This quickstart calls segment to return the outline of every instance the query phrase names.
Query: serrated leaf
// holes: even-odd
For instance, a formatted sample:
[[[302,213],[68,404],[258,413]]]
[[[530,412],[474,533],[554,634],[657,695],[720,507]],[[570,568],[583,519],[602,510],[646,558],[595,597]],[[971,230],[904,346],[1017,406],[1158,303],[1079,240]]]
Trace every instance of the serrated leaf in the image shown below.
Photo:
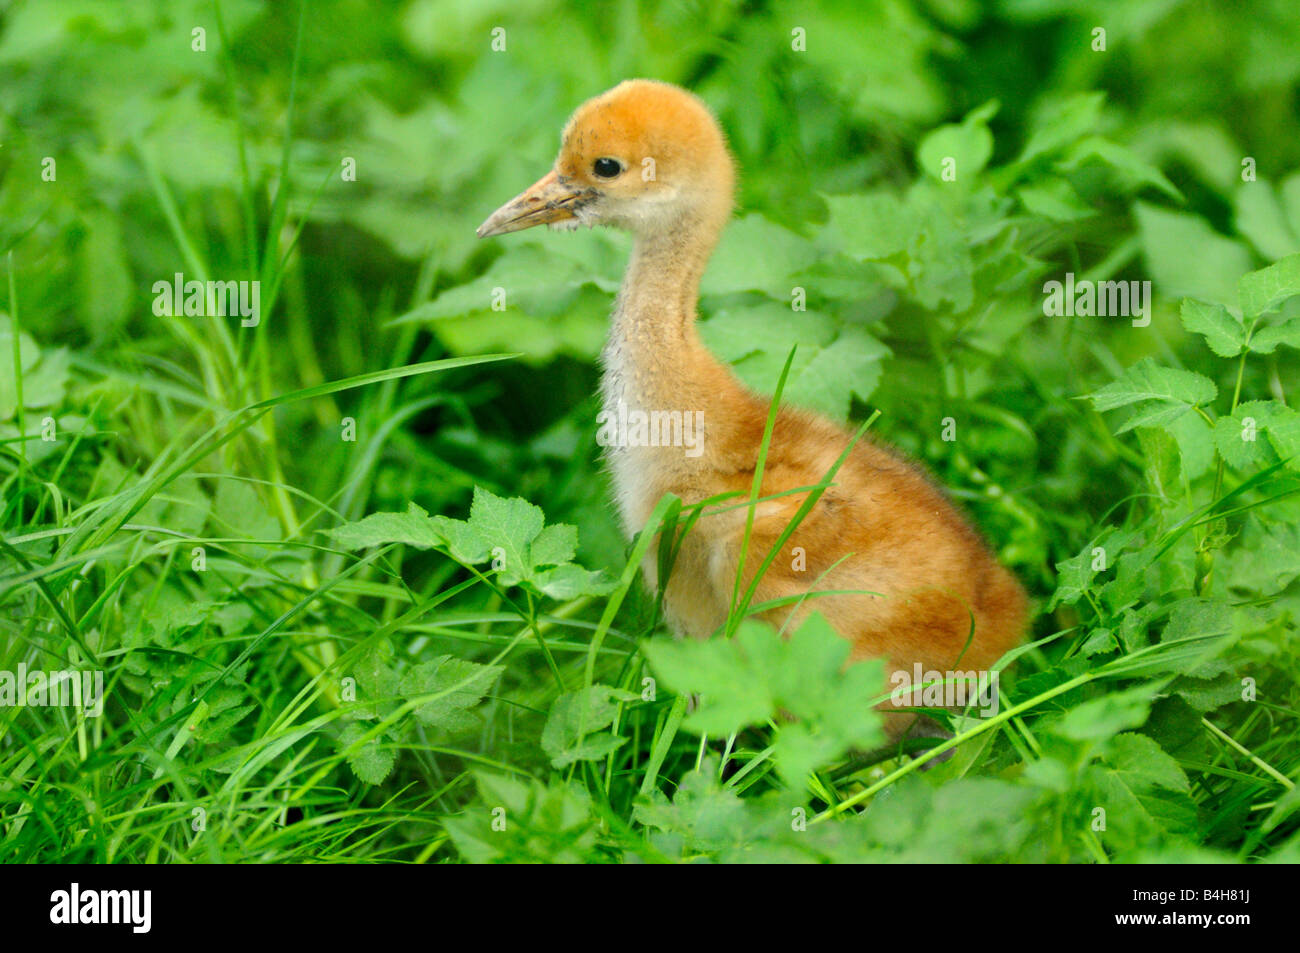
[[[532,569],[530,545],[542,532],[545,515],[540,508],[521,498],[503,498],[476,486],[470,511],[469,526],[477,535],[489,552],[497,550],[503,551],[505,563],[502,573],[503,581],[510,585],[525,577]]]
[[[1263,354],[1270,354],[1280,345],[1286,345],[1291,347],[1300,348],[1300,315],[1289,319],[1279,324],[1258,328],[1250,339],[1249,346],[1252,352]]]
[[[1224,652],[1235,639],[1232,633],[1233,609],[1224,603],[1202,598],[1186,598],[1174,605],[1158,643],[1107,663],[1104,670],[1109,674],[1130,676],[1169,674],[1188,674]]]
[[[853,748],[868,749],[883,740],[880,715],[869,703],[882,689],[882,664],[875,662],[845,665],[850,645],[819,615],[814,613],[785,641],[769,626],[754,621],[744,622],[731,640],[716,639],[698,642],[652,641],[645,650],[656,672],[674,691],[700,694],[699,708],[685,720],[687,729],[722,736],[788,713],[796,720],[779,724],[773,740],[774,755],[780,775],[791,788],[800,788],[811,771],[835,761]]]
[[[608,595],[618,584],[601,571],[589,571],[576,564],[569,563],[535,572],[529,579],[530,584],[546,596],[561,601],[571,600],[585,595],[596,596]]]
[[[1158,365],[1151,358],[1145,358],[1125,371],[1123,378],[1087,395],[1096,410],[1105,411],[1135,404],[1140,404],[1116,432],[1122,433],[1140,426],[1166,427],[1196,407],[1213,401],[1217,395],[1217,387],[1213,381],[1195,372]]]
[[[588,793],[578,785],[559,783],[548,785],[540,781],[474,771],[479,797],[461,813],[441,820],[457,850],[470,863],[591,863],[599,832]]]
[[[416,665],[401,675],[399,694],[408,698],[432,694],[439,695],[414,710],[414,717],[423,724],[453,731],[465,730],[476,723],[467,711],[478,705],[504,671],[502,666],[480,664],[444,655],[427,662]]]
[[[655,671],[666,685],[683,694],[700,693],[700,703],[688,720],[697,731],[724,736],[764,720],[774,711],[775,703],[766,682],[732,641],[719,639],[691,640],[654,639],[644,645],[643,650]]]
[[[1077,705],[1069,710],[1052,728],[1056,733],[1077,741],[1107,739],[1120,732],[1141,726],[1147,720],[1157,687],[1150,684],[1143,684],[1132,688],[1106,694]]]
[[[1289,298],[1300,293],[1300,254],[1293,254],[1265,268],[1243,275],[1238,282],[1239,301],[1244,315],[1251,318],[1267,313]]]
[[[383,782],[392,770],[396,759],[396,752],[390,748],[383,747],[381,743],[387,739],[381,734],[376,738],[364,743],[355,750],[347,754],[347,760],[353,771],[360,780],[368,784],[377,785]],[[340,746],[346,750],[368,733],[369,728],[362,724],[354,722],[344,726],[340,738]]]
[[[1221,305],[1186,299],[1182,304],[1180,313],[1183,325],[1188,331],[1202,335],[1213,352],[1224,357],[1231,357],[1239,354],[1245,342],[1246,331],[1241,321],[1235,318]]]
[[[1300,469],[1300,414],[1278,401],[1249,401],[1239,405],[1230,416],[1221,417],[1216,423],[1214,436],[1217,448],[1227,463],[1237,469],[1245,469],[1275,462],[1275,457],[1289,460],[1290,469]]]
[[[1074,557],[1056,563],[1057,577],[1057,588],[1048,606],[1049,613],[1061,604],[1074,605],[1092,585],[1096,576],[1113,568],[1125,548],[1133,538],[1134,533],[1121,531],[1115,527],[1106,527]],[[1095,568],[1103,565],[1105,569]]]
[[[1272,402],[1255,401],[1239,405],[1232,415],[1225,415],[1216,420],[1214,434],[1216,449],[1227,464],[1235,469],[1241,470],[1268,462],[1272,448],[1265,435],[1268,407]]]
[[[569,524],[554,524],[545,527],[530,545],[530,562],[534,567],[555,566],[569,562],[576,555],[578,543],[577,527]]]
[[[1113,632],[1105,628],[1092,631],[1080,648],[1080,653],[1086,657],[1101,654],[1108,654],[1118,648],[1118,642]]]
[[[1157,365],[1151,358],[1144,358],[1127,370],[1121,379],[1100,389],[1088,396],[1097,410],[1104,411],[1137,402],[1151,400],[1166,401],[1198,406],[1211,401],[1217,396],[1217,388],[1213,381],[1194,372]]]
[[[1142,734],[1127,732],[1111,738],[1106,750],[1100,783],[1109,822],[1120,821],[1114,826],[1137,833],[1150,826],[1173,833],[1184,833],[1194,829],[1197,816],[1195,806],[1190,797],[1190,783],[1178,763],[1151,738]]]
[[[577,551],[577,528],[560,524],[544,528],[544,514],[540,508],[520,498],[505,499],[476,486],[469,521],[438,517],[438,527],[447,538],[453,557],[470,564],[499,560],[498,575],[502,584],[508,586],[523,584],[542,594],[559,599],[567,599],[586,594],[598,595],[612,590],[612,585],[600,572],[590,572],[566,561]]]
[[[433,519],[418,504],[410,503],[406,513],[374,513],[358,521],[344,524],[326,532],[343,548],[354,550],[395,543],[402,543],[424,549],[446,544],[444,538]]]
[[[1241,701],[1243,692],[1242,679],[1232,672],[1225,672],[1212,679],[1202,679],[1185,676],[1176,680],[1172,687],[1172,691],[1179,696],[1190,706],[1200,712],[1207,712],[1237,701]]]
[[[618,712],[619,703],[634,701],[639,697],[632,693],[605,685],[597,684],[581,690],[560,695],[552,704],[541,738],[541,747],[550,756],[552,767],[561,768],[577,761],[603,758],[624,743],[625,739],[605,731],[613,722]]]
[[[562,600],[584,595],[601,595],[613,590],[613,583],[601,573],[588,571],[569,561],[577,551],[577,527],[565,524],[544,525],[543,510],[521,498],[503,498],[476,486],[468,521],[442,516],[431,517],[414,502],[405,513],[376,513],[328,532],[345,548],[356,549],[396,542],[427,548],[434,547],[447,550],[454,559],[470,567],[492,560],[500,582],[505,586],[526,585],[539,594]]]
[[[1115,736],[1108,744],[1104,759],[1119,774],[1124,777],[1129,787],[1136,791],[1145,791],[1155,786],[1174,791],[1190,792],[1190,783],[1178,762],[1167,753],[1152,738],[1140,733],[1126,732]]]

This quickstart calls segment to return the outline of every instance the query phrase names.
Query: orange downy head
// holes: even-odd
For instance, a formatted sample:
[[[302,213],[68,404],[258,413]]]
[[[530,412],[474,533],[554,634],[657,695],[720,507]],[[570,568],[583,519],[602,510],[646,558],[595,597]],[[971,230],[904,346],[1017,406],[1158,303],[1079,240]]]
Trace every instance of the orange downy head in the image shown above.
[[[551,172],[493,213],[477,230],[478,237],[494,236],[542,224],[563,228],[606,225],[646,234],[671,230],[690,218],[719,227],[731,210],[735,172],[722,132],[705,105],[697,97],[671,84],[648,80],[629,80],[579,106],[564,129],[560,151]]]

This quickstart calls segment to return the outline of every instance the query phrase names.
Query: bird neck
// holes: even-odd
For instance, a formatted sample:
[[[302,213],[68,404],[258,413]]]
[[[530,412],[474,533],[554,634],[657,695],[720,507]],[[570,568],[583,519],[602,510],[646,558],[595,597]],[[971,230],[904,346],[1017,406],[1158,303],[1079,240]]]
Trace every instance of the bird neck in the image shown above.
[[[609,340],[604,353],[605,374],[604,391],[606,409],[615,409],[619,399],[633,409],[687,409],[683,405],[694,401],[696,410],[704,396],[705,382],[720,367],[700,342],[696,324],[699,283],[723,224],[704,219],[679,223],[681,227],[637,236],[615,309]]]

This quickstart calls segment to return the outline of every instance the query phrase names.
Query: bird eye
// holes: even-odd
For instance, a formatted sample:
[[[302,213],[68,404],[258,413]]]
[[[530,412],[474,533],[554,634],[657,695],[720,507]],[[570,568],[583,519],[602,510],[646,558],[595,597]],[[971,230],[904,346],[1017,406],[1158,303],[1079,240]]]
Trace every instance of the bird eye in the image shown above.
[[[602,157],[596,159],[593,164],[592,171],[597,177],[604,178],[613,178],[619,175],[623,170],[622,164],[618,160],[608,157]]]

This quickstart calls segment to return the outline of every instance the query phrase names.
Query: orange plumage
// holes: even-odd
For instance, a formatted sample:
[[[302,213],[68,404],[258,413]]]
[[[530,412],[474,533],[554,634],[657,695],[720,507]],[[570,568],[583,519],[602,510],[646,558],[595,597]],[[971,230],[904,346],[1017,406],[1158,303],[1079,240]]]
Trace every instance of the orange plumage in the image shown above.
[[[604,408],[702,413],[702,444],[693,455],[680,446],[622,446],[608,451],[622,524],[629,535],[641,530],[661,495],[672,492],[689,504],[729,491],[750,491],[770,401],[751,393],[703,347],[695,326],[699,280],[733,207],[734,169],[722,132],[705,106],[685,90],[660,82],[632,79],[582,105],[568,123],[553,171],[491,216],[478,231],[482,238],[544,223],[565,227],[602,224],[631,231],[635,243],[602,359]],[[985,670],[1024,636],[1027,602],[1018,582],[993,556],[970,525],[922,471],[885,447],[861,440],[760,581],[754,603],[823,590],[858,590],[853,593],[809,596],[796,608],[772,608],[765,615],[776,624],[794,624],[817,610],[852,644],[852,659],[884,658],[889,668],[911,673],[914,663],[934,671]],[[664,594],[668,621],[682,635],[704,638],[717,632],[726,619],[744,538],[746,506],[704,516],[685,538]],[[821,482],[852,438],[839,426],[806,411],[783,407],[776,420],[761,487],[762,497]],[[744,567],[748,582],[806,497],[800,493],[758,503]],[[911,719],[901,715],[888,718],[889,733],[899,734]],[[650,585],[657,584],[653,556],[644,567]]]

